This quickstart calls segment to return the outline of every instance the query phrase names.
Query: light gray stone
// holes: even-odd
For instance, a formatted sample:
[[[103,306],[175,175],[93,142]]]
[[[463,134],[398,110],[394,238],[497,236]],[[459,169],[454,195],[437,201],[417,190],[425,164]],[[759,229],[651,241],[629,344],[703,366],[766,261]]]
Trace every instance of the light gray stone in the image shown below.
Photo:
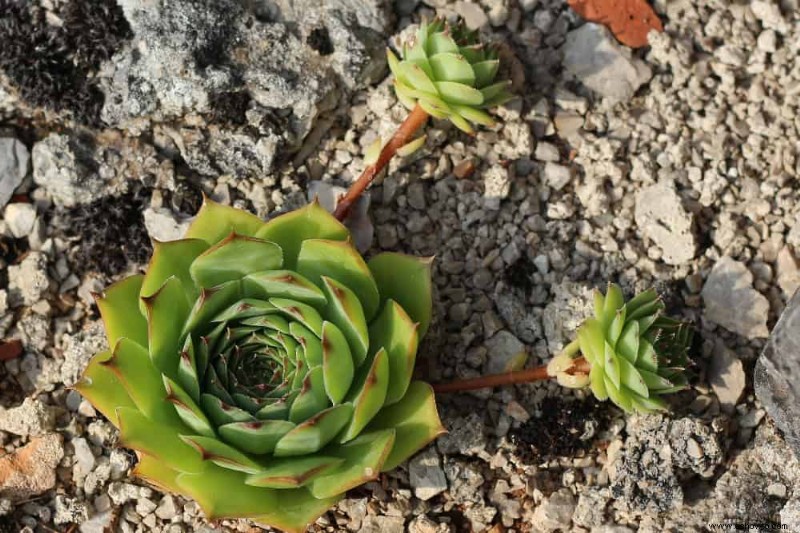
[[[571,492],[567,489],[560,489],[554,493],[537,507],[533,516],[533,523],[534,531],[545,533],[550,533],[561,530],[569,530],[576,505],[575,499]]]
[[[416,455],[409,463],[409,481],[414,490],[415,495],[421,500],[426,501],[447,490],[447,483],[444,471],[441,467],[439,456],[434,447],[428,447],[422,452]]]
[[[783,431],[787,442],[793,449],[798,458],[800,458],[800,292],[797,292],[790,300],[773,330],[755,366],[754,384],[756,395],[778,427]]]
[[[19,265],[12,265],[8,267],[9,289],[9,294],[12,305],[32,305],[39,301],[49,288],[50,284],[46,269],[47,261],[45,254],[38,252],[30,252]]]
[[[8,231],[16,238],[23,238],[28,236],[33,231],[36,220],[36,209],[31,203],[13,203],[6,205],[3,215]]]
[[[680,265],[689,261],[694,257],[696,250],[696,242],[692,231],[693,221],[691,214],[687,213],[673,185],[669,183],[660,183],[641,190],[636,197],[635,218],[637,225],[644,236],[654,242],[662,251],[662,260],[666,263],[672,265]]]
[[[42,187],[57,205],[68,207],[84,203],[88,203],[104,194],[104,181],[96,172],[92,171],[90,162],[94,161],[92,149],[80,140],[65,134],[52,133],[34,145],[32,153],[33,179],[36,184]]]
[[[42,435],[53,429],[55,422],[55,417],[56,413],[55,409],[39,400],[27,397],[20,406],[0,410],[0,431],[6,431],[24,437],[30,437]]]
[[[632,56],[630,50],[620,45],[608,29],[603,24],[587,23],[579,28],[568,33],[562,50],[564,55],[563,64],[568,71],[586,86],[604,97],[618,101],[630,100],[639,87],[650,80],[652,73],[650,68],[642,61]]]
[[[479,29],[486,25],[490,20],[480,5],[470,1],[460,1],[455,4],[454,9],[464,20],[467,26],[471,29]]]
[[[567,166],[561,165],[552,162],[548,162],[544,165],[543,176],[544,182],[549,186],[557,191],[559,191],[565,187],[572,179],[572,170]]]
[[[21,183],[27,174],[29,166],[30,155],[28,149],[22,142],[15,138],[11,137],[0,137],[0,208],[7,204],[14,192]]]
[[[769,301],[752,287],[753,275],[744,264],[726,256],[717,261],[708,277],[701,293],[705,304],[705,318],[735,333],[751,339],[766,337],[769,332],[766,322],[769,309]]]
[[[723,409],[728,412],[732,412],[744,391],[746,383],[746,378],[742,363],[733,352],[720,343],[717,343],[714,348],[711,364],[708,373],[708,379]]]
[[[153,239],[163,242],[177,240],[183,238],[191,222],[191,218],[183,218],[178,216],[170,209],[165,207],[157,208],[148,207],[143,213],[144,222],[149,236]]]
[[[402,517],[370,515],[363,520],[361,528],[358,530],[362,533],[404,533],[404,520]]]
[[[525,345],[515,336],[510,332],[506,330],[501,330],[485,342],[485,346],[487,350],[487,360],[484,371],[488,374],[496,374],[516,370],[523,368],[527,360],[527,351]]]

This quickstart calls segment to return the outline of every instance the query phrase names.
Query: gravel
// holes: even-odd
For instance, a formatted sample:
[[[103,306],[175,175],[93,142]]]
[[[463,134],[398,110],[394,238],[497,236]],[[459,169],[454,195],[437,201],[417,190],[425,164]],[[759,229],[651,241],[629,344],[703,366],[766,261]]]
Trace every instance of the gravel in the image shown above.
[[[83,126],[27,90],[18,91],[19,71],[0,80],[0,143],[0,338],[22,340],[22,356],[1,364],[0,419],[16,421],[0,431],[5,457],[17,458],[48,441],[52,453],[35,465],[36,477],[11,477],[31,501],[18,505],[0,491],[2,526],[101,532],[115,524],[120,531],[247,531],[248,520],[207,523],[196,504],[143,485],[129,475],[136,456],[117,447],[118,432],[86,401],[69,389],[92,354],[107,348],[91,293],[145,266],[151,240],[177,238],[206,195],[266,218],[308,202],[310,190],[339,191],[359,176],[367,147],[378,137],[388,139],[406,115],[385,75],[383,49],[425,16],[460,14],[498,41],[518,98],[497,110],[497,126],[466,137],[444,121],[429,121],[425,146],[413,156],[395,160],[364,197],[358,244],[369,256],[385,249],[433,257],[434,321],[417,357],[420,375],[434,382],[545,363],[568,342],[591,309],[592,291],[617,281],[628,295],[655,286],[671,313],[695,328],[690,388],[668,398],[673,409],[660,417],[628,417],[607,403],[591,404],[586,391],[566,390],[547,382],[437,397],[443,422],[450,432],[409,463],[353,492],[311,530],[448,532],[538,528],[600,532],[700,531],[712,521],[798,520],[798,473],[793,380],[792,327],[767,336],[799,284],[800,204],[797,199],[800,74],[793,68],[800,43],[800,21],[794,0],[741,3],[653,2],[666,27],[641,50],[623,48],[601,25],[584,23],[560,0],[369,1],[221,2],[206,10],[187,0],[165,3],[119,0],[119,14],[131,32],[96,27],[66,56],[85,78],[64,104]],[[86,0],[34,1],[35,10],[55,25],[64,5],[87,7]],[[48,45],[74,46],[63,35]],[[36,35],[61,35],[58,30],[38,28]]]

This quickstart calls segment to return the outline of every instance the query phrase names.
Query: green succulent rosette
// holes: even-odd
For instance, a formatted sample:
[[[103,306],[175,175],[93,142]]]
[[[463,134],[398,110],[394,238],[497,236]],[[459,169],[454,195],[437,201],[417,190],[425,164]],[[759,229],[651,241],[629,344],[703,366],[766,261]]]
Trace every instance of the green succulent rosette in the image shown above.
[[[183,240],[156,243],[146,274],[129,277],[109,287],[97,300],[111,350],[95,355],[76,388],[121,431],[121,444],[140,452],[135,474],[160,487],[197,500],[209,519],[244,517],[289,531],[301,531],[351,489],[398,465],[443,432],[430,385],[412,379],[417,347],[431,320],[430,260],[394,253],[381,253],[366,263],[352,245],[346,228],[316,203],[265,222],[249,213],[206,200]]]
[[[649,412],[665,410],[666,404],[661,396],[685,389],[689,385],[685,372],[688,362],[688,351],[692,338],[692,329],[685,324],[663,315],[664,305],[654,290],[645,291],[626,302],[619,286],[610,283],[606,294],[594,291],[594,316],[586,320],[578,330],[576,339],[548,365],[548,373],[557,377],[562,385],[577,388],[589,385],[595,397],[602,401],[609,399],[627,412]],[[572,372],[575,357],[579,352],[590,366],[589,375]]]
[[[494,122],[484,109],[503,104],[513,96],[508,92],[510,81],[497,79],[500,63],[496,49],[479,41],[477,31],[469,31],[462,22],[452,25],[441,19],[437,19],[430,23],[422,22],[412,43],[404,44],[400,59],[391,50],[387,50],[388,63],[394,76],[395,91],[399,100],[409,109],[413,109],[417,104],[431,116],[452,121],[459,129],[471,134],[473,130],[471,123],[491,126]]]

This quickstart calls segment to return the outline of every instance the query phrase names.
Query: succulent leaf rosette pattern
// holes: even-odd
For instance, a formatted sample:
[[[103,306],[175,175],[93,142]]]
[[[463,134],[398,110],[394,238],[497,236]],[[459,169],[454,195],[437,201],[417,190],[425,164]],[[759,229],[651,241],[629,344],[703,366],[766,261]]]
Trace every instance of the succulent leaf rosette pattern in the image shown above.
[[[654,290],[644,291],[626,302],[619,286],[610,283],[605,296],[599,290],[594,293],[594,314],[579,327],[576,339],[548,364],[548,374],[555,376],[564,387],[579,388],[589,385],[596,398],[602,401],[609,400],[627,412],[651,412],[666,410],[666,404],[660,396],[686,389],[688,382],[685,372],[688,362],[688,351],[692,338],[692,330],[686,324],[663,315],[664,305]],[[570,374],[577,353],[584,357],[590,368],[588,374]]]
[[[400,102],[410,110],[418,105],[431,116],[442,119],[449,119],[456,127],[471,134],[475,131],[470,123],[492,126],[494,122],[485,109],[503,104],[512,97],[508,90],[511,84],[509,80],[497,80],[500,63],[496,49],[478,40],[478,31],[469,31],[463,23],[450,24],[441,18],[430,23],[422,22],[412,43],[404,44],[400,59],[391,50],[387,50],[388,63],[394,77],[395,91]]]
[[[398,465],[443,432],[430,385],[412,379],[417,347],[431,320],[430,260],[396,253],[382,253],[366,262],[351,244],[347,229],[316,202],[265,222],[251,214],[206,200],[183,240],[156,243],[146,274],[129,277],[109,287],[97,300],[111,349],[92,358],[77,389],[120,430],[122,444],[140,452],[135,474],[160,487],[196,499],[209,519],[244,517],[289,531],[302,531],[349,490]]]

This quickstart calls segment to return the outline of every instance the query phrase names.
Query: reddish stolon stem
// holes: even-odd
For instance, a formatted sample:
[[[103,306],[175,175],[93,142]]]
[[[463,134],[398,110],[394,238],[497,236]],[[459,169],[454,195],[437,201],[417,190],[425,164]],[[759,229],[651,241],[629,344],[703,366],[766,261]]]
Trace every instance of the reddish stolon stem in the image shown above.
[[[533,368],[483,376],[446,383],[432,384],[433,389],[437,393],[458,392],[518,384],[535,382],[555,378],[547,374],[547,364]],[[582,356],[575,360],[573,367],[566,373],[573,374],[583,373],[588,374],[590,368],[589,364]]]
[[[400,148],[408,143],[417,130],[423,126],[429,117],[428,113],[417,104],[390,140],[382,149],[376,162],[366,168],[358,179],[351,186],[347,192],[338,202],[333,215],[341,221],[346,218],[352,206],[380,172],[391,160]]]

